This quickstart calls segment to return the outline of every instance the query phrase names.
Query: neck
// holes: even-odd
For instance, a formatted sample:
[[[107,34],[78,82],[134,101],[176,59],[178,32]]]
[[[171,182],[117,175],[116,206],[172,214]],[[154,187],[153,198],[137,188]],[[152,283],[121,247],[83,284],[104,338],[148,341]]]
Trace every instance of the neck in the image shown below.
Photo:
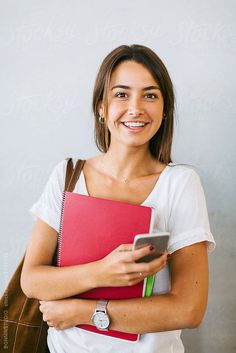
[[[154,164],[156,165],[157,161],[153,158],[149,150],[148,146],[138,147],[133,147],[121,145],[120,144],[119,148],[114,148],[110,146],[108,151],[102,156],[102,161],[107,168],[107,171],[112,171],[112,176],[118,180],[125,177],[125,178],[130,179],[141,176],[151,173]]]

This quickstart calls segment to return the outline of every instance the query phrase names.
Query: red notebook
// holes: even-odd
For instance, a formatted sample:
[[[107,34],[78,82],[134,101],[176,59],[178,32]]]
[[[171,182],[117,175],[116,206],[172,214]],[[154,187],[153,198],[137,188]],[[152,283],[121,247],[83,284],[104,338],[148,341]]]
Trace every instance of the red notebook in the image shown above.
[[[128,243],[133,243],[134,235],[142,233],[147,233],[151,232],[153,219],[152,214],[153,208],[145,206],[131,204],[123,202],[94,197],[66,191],[63,198],[63,204],[59,236],[58,261],[58,266],[66,266],[83,264],[98,260],[104,257],[121,244]],[[93,289],[78,295],[79,298],[96,299],[122,299],[142,297],[144,292],[144,280],[136,285],[124,287],[105,287]],[[137,341],[140,336],[137,334],[125,333],[113,330],[101,331],[92,325],[78,325],[79,328],[106,335],[131,341]]]

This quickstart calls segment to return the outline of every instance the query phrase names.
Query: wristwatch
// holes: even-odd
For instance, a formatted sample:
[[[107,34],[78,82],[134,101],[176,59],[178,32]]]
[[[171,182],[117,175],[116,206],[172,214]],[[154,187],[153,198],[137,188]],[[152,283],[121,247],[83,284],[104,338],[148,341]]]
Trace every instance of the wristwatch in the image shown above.
[[[98,300],[96,309],[92,317],[92,321],[96,328],[103,331],[107,331],[110,324],[110,319],[106,309],[107,307],[108,300],[100,299],[102,300]]]

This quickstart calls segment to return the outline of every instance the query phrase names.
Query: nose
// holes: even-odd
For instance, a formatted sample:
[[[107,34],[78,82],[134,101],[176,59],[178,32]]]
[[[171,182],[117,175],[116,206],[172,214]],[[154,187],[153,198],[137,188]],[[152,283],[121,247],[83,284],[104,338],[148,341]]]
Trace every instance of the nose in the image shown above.
[[[139,116],[144,114],[144,110],[143,110],[139,101],[137,98],[135,98],[131,100],[128,108],[128,115],[131,116]]]
[[[139,117],[137,116],[143,115],[143,111],[137,110],[131,110],[133,111],[129,111],[128,114],[130,116]]]

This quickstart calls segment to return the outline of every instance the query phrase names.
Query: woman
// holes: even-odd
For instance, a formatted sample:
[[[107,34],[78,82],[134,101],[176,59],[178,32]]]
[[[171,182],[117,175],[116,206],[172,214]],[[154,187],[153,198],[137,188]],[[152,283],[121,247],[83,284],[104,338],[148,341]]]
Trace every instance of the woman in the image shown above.
[[[195,328],[201,323],[206,309],[208,289],[208,267],[207,250],[214,248],[214,240],[210,230],[204,195],[199,178],[195,171],[187,167],[171,163],[171,148],[173,132],[174,97],[172,82],[164,65],[158,56],[149,48],[139,45],[122,45],[111,52],[104,60],[100,68],[94,88],[93,105],[95,120],[95,137],[97,145],[102,153],[87,160],[74,191],[84,194],[136,204],[155,205],[156,210],[154,231],[170,231],[169,251],[170,257],[166,254],[150,263],[136,263],[138,259],[152,251],[148,247],[131,252],[132,244],[124,244],[100,261],[83,265],[57,268],[50,265],[56,245],[59,228],[61,203],[65,177],[66,160],[57,164],[52,173],[41,197],[31,209],[32,214],[37,217],[32,233],[32,237],[28,248],[22,273],[21,284],[26,296],[40,299],[40,309],[49,326],[48,341],[50,352],[107,352],[118,351],[123,353],[138,352],[178,353],[184,351],[180,335],[182,328]],[[80,324],[92,324],[91,318],[98,303],[94,300],[70,299],[74,295],[99,286],[121,286],[135,284],[152,274],[156,274],[153,296],[149,298],[143,298],[124,300],[110,300],[106,307],[111,322],[109,328],[125,332],[142,334],[137,344],[87,332],[74,327]]]

